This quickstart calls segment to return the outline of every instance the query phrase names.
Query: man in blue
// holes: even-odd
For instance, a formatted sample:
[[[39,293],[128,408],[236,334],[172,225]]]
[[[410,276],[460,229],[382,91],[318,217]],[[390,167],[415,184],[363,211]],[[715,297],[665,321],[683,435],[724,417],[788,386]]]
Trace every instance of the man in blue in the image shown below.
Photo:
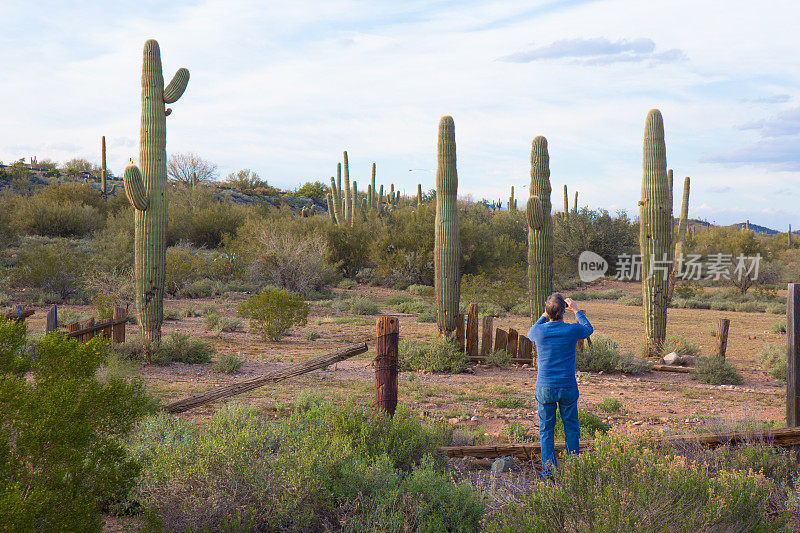
[[[550,477],[557,467],[557,462],[554,450],[554,433],[556,421],[556,408],[560,409],[561,417],[564,427],[567,453],[578,454],[580,433],[577,404],[579,394],[575,372],[575,357],[576,341],[590,337],[593,331],[593,327],[571,298],[565,298],[556,292],[547,299],[544,313],[532,326],[526,336],[535,343],[538,360],[538,370],[535,388],[535,397],[538,403],[539,427],[543,473],[544,477]],[[566,308],[574,313],[579,323],[564,323],[563,316]]]

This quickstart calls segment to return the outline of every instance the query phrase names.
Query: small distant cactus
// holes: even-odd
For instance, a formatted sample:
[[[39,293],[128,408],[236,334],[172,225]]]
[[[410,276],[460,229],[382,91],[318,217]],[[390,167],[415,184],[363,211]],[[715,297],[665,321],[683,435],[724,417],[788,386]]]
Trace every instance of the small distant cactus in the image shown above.
[[[145,341],[160,343],[163,317],[167,216],[166,118],[172,111],[164,105],[176,102],[186,89],[190,73],[185,67],[178,70],[170,83],[164,88],[159,45],[155,40],[149,40],[144,44],[141,95],[142,106],[139,161],[141,168],[132,164],[125,168],[124,175],[125,193],[135,210],[135,238],[134,243],[136,304],[138,323]]]
[[[508,202],[508,211],[513,212],[517,211],[517,202],[514,197],[514,188],[512,185],[510,196]]]
[[[526,208],[526,220],[528,227],[528,270],[529,302],[532,321],[536,320],[544,312],[546,300],[552,292],[553,284],[553,243],[551,209],[551,194],[549,159],[546,137],[538,136],[532,140],[531,159],[531,183],[529,188],[530,194]]]
[[[690,190],[690,177],[685,177],[679,221],[674,241],[673,265],[670,271],[668,290],[667,302],[671,301],[674,290],[676,277],[683,269],[684,244],[687,230],[688,220],[688,206]]]
[[[456,329],[460,300],[460,246],[459,217],[457,205],[457,186],[456,149],[453,117],[445,116],[440,119],[438,138],[438,165],[436,179],[436,204],[434,262],[435,275],[434,279],[438,329],[441,336],[449,338]]]
[[[102,163],[101,172],[101,184],[102,196],[105,198],[107,194],[107,177],[106,154],[106,145],[105,136],[102,136],[101,149],[102,154],[101,159]]]
[[[573,214],[577,215],[578,209],[578,191],[575,191],[574,196]]]
[[[569,206],[568,189],[566,183],[563,187],[563,193],[564,197],[563,200],[564,210],[563,215],[566,219],[569,215]]]
[[[417,207],[420,207],[422,204],[422,199],[423,197],[422,192],[422,188],[421,184],[418,183],[417,192]]]
[[[670,265],[673,221],[671,199],[667,175],[663,120],[660,110],[654,109],[648,113],[646,121],[643,146],[643,174],[640,207],[640,241],[643,308],[646,333],[650,354],[654,356],[660,354],[666,334],[668,283],[668,268],[655,268],[654,260],[663,265]]]

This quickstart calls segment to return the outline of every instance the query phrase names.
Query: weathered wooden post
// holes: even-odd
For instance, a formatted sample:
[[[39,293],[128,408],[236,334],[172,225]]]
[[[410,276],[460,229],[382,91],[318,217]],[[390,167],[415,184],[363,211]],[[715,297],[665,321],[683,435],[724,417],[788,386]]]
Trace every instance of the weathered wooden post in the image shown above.
[[[720,318],[717,323],[717,327],[715,341],[714,355],[724,358],[726,354],[727,342],[730,320],[724,318]]]
[[[506,331],[500,328],[496,328],[495,335],[494,351],[504,350],[508,350],[508,335]]]
[[[375,407],[384,411],[390,416],[394,415],[398,399],[398,357],[399,321],[397,317],[391,316],[382,316],[377,319],[376,331],[375,386]]]
[[[48,312],[46,316],[46,325],[45,332],[49,333],[57,330],[58,325],[57,316],[57,306],[54,304]]]
[[[493,339],[493,316],[484,316],[482,323],[481,356],[487,356],[491,352]]]
[[[115,343],[124,343],[125,341],[126,326],[127,314],[125,309],[121,307],[115,307],[113,313],[112,341]]]
[[[518,339],[517,358],[529,360],[532,365],[533,364],[532,351],[532,341],[525,335],[519,335]]]
[[[465,336],[464,315],[460,312],[457,317],[456,334],[456,339],[459,352],[465,352]]]
[[[519,336],[517,330],[509,328],[507,340],[507,350],[511,357],[516,359],[518,348],[518,338]]]
[[[786,391],[787,427],[795,427],[800,426],[800,284],[793,283],[788,284],[787,299],[787,360]]]
[[[91,317],[85,321],[81,325],[81,329],[91,328],[95,325],[95,321],[94,317]],[[84,343],[87,342],[93,338],[95,334],[94,332],[88,332],[81,335],[79,341]]]
[[[478,305],[475,303],[471,303],[468,311],[466,325],[466,351],[468,356],[479,356],[478,335]]]
[[[80,328],[80,324],[79,322],[75,322],[73,323],[68,325],[68,333],[72,333],[79,330]]]

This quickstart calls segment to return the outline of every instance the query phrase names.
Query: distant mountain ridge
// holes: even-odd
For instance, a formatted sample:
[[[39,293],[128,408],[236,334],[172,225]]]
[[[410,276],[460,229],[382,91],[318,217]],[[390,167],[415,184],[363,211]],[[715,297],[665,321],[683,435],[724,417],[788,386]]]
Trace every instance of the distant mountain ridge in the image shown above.
[[[774,235],[784,232],[756,224],[747,221],[729,225],[728,227],[734,227],[744,229],[747,227],[754,232],[758,234],[770,235]],[[703,220],[695,219],[689,219],[688,222],[689,227],[700,227],[707,228],[715,225]],[[793,230],[792,235],[800,235],[800,230]]]

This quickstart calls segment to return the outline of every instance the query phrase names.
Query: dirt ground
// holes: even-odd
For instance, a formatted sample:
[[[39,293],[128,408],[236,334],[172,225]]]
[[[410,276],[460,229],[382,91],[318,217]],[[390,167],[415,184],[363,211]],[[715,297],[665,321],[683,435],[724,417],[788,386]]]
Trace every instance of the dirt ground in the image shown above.
[[[745,378],[742,386],[709,386],[694,381],[686,374],[651,372],[638,376],[581,373],[579,407],[593,412],[611,424],[614,432],[647,431],[675,433],[706,430],[746,422],[783,422],[785,415],[785,388],[760,368],[757,355],[765,344],[785,343],[785,334],[770,333],[770,326],[784,319],[778,315],[690,309],[669,309],[667,335],[682,335],[698,346],[702,356],[711,353],[714,342],[711,332],[718,317],[731,318],[727,358]],[[324,304],[313,303],[307,326],[293,329],[281,342],[266,342],[247,330],[246,320],[242,331],[214,335],[205,329],[203,316],[164,322],[164,332],[179,331],[203,338],[214,345],[218,354],[233,352],[247,361],[239,374],[232,376],[216,371],[211,363],[198,365],[143,366],[138,371],[152,393],[166,403],[223,384],[250,377],[338,349],[352,343],[366,341],[371,348],[366,354],[282,383],[272,384],[239,396],[234,400],[251,404],[272,416],[283,416],[301,391],[309,389],[333,401],[353,397],[359,402],[372,403],[374,392],[373,360],[376,316],[352,316],[337,314]],[[424,417],[443,418],[461,427],[483,430],[498,440],[503,426],[513,421],[529,428],[529,436],[534,437],[538,421],[534,396],[536,371],[518,366],[506,369],[475,367],[474,374],[442,375],[400,374],[399,399]],[[612,337],[623,349],[637,353],[643,341],[642,308],[623,306],[611,300],[580,301],[598,334]],[[418,323],[415,315],[400,315],[400,338],[425,341],[436,336],[436,323]],[[173,300],[165,302],[166,309],[198,308],[213,305],[226,316],[235,317],[238,299]],[[378,303],[383,313],[395,314],[384,302],[402,291],[361,286],[351,290],[333,289],[339,298],[360,294]],[[495,327],[528,331],[530,318],[512,315],[495,319]],[[523,408],[499,408],[491,406],[492,399],[510,395],[526,399]],[[623,410],[610,416],[596,408],[605,398],[618,398]],[[182,415],[195,420],[204,419],[224,404],[217,402]],[[606,282],[593,289],[620,288],[635,295],[641,290],[637,284]],[[29,321],[31,331],[43,330],[46,308],[38,308]],[[70,307],[88,317],[94,314],[92,306]],[[136,326],[128,326],[128,335],[136,335]]]

